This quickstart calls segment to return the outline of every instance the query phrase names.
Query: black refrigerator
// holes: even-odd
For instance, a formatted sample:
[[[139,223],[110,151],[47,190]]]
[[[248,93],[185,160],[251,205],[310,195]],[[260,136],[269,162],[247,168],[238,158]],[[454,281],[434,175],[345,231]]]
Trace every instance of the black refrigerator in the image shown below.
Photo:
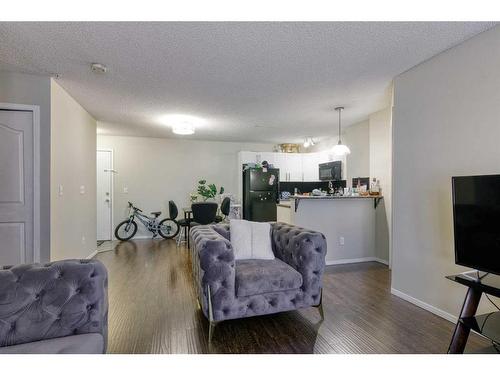
[[[277,209],[276,205],[279,201],[279,193],[278,189],[279,183],[279,169],[248,168],[243,171],[243,218],[246,220],[262,222],[272,221],[276,221]]]

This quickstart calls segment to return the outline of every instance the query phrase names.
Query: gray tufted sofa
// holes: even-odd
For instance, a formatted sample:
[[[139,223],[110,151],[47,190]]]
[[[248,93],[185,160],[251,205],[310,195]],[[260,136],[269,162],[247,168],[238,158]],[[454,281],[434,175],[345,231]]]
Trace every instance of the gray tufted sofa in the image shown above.
[[[326,240],[323,234],[284,223],[271,223],[271,239],[275,260],[235,260],[230,240],[229,224],[194,227],[191,231],[191,253],[193,269],[199,300],[204,314],[210,322],[209,337],[210,343],[216,323],[226,320],[274,313],[314,306],[319,307],[322,319],[323,313],[321,302],[322,296],[322,276],[325,266]]]
[[[43,264],[26,264],[15,266],[0,267],[0,354],[33,353],[105,353],[107,344],[107,320],[108,310],[107,287],[107,272],[103,264],[96,260],[66,260]]]

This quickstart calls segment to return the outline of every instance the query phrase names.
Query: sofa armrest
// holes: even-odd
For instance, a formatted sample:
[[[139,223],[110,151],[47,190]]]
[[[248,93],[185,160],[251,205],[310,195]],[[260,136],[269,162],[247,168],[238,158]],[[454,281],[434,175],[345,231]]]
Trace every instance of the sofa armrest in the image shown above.
[[[190,230],[192,249],[192,257],[193,273],[198,291],[198,296],[205,316],[209,318],[208,309],[208,287],[210,288],[211,300],[214,317],[215,320],[222,320],[226,307],[231,306],[232,302],[235,298],[235,262],[234,253],[230,242],[214,230],[212,226],[197,226]]]
[[[272,240],[273,250],[276,257],[288,264],[298,271],[303,276],[303,283],[302,288],[305,293],[314,296],[315,301],[322,287],[322,277],[325,266],[325,258],[327,249],[326,238],[322,233],[305,229],[297,226],[279,222],[272,224]]]
[[[0,346],[7,346],[79,334],[94,333],[100,333],[104,339],[104,351],[106,350],[108,323],[107,271],[102,263],[97,260],[64,260],[43,264],[26,264],[15,266],[8,266],[0,268]]]

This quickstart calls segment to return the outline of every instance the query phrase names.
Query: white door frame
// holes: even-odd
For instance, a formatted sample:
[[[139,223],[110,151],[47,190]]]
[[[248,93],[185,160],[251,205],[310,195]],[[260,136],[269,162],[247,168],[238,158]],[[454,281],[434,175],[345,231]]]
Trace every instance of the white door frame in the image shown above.
[[[110,176],[111,180],[110,185],[110,196],[111,206],[110,208],[111,212],[111,216],[110,239],[113,240],[115,239],[114,234],[114,172],[115,174],[114,167],[114,150],[109,148],[97,148],[96,152],[102,151],[103,152],[110,152],[111,158],[111,169],[112,171]]]
[[[23,111],[31,111],[33,115],[33,196],[33,250],[34,262],[40,262],[40,107],[37,105],[31,105],[8,103],[4,103],[0,102],[0,110]]]

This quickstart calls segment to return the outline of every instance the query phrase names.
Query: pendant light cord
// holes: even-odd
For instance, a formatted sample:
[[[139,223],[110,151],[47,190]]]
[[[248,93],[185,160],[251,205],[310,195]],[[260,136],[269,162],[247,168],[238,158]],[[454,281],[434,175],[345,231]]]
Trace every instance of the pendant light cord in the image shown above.
[[[339,115],[339,125],[338,135],[339,139],[338,140],[338,144],[341,144],[341,113],[343,109],[343,107],[338,107],[334,109],[337,110]]]

